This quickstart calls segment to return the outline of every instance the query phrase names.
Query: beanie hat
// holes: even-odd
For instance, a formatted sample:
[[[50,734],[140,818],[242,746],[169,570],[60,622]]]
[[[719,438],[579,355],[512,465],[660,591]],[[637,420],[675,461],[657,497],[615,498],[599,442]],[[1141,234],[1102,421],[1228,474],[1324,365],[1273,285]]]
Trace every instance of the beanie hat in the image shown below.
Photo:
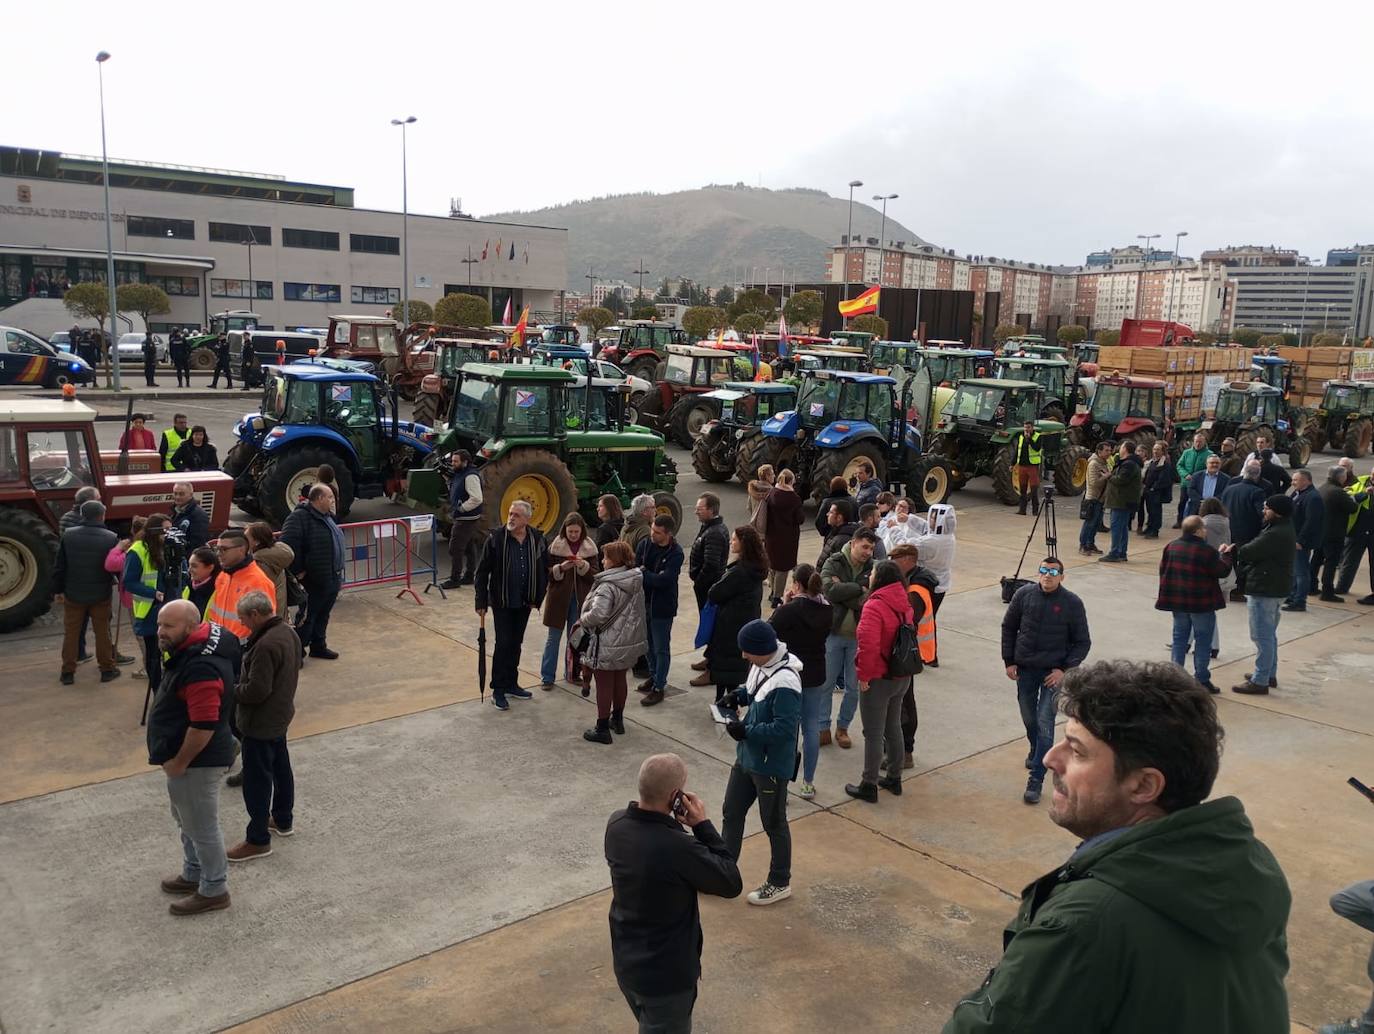
[[[1291,498],[1282,494],[1275,494],[1266,498],[1264,505],[1278,515],[1288,517],[1292,515],[1293,511],[1293,502]]]
[[[777,651],[779,641],[775,631],[770,624],[760,619],[754,619],[743,626],[737,637],[738,646],[742,653],[758,656],[770,656]]]

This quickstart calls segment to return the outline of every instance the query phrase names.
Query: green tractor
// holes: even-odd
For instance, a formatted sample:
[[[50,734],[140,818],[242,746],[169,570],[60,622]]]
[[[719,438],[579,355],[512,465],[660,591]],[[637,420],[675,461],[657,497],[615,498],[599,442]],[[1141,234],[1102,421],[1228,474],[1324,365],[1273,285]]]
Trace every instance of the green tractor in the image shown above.
[[[830,340],[835,347],[861,350],[866,354],[870,354],[876,338],[874,333],[848,330],[840,330],[831,333]]]
[[[707,422],[692,446],[693,469],[706,482],[723,482],[735,477],[746,484],[762,461],[754,458],[763,443],[762,425],[775,416],[795,408],[796,389],[790,384],[733,381],[701,397],[712,400],[719,406],[719,416]]]
[[[1044,388],[1042,407],[1038,417],[1064,424],[1076,408],[1076,386],[1072,380],[1072,365],[1062,358],[1040,358],[1027,355],[1004,355],[993,360],[997,379],[1032,381]]]
[[[997,499],[1006,505],[1016,505],[1020,500],[1013,469],[1016,444],[1024,421],[1033,419],[1040,434],[1043,462],[1060,496],[1079,496],[1086,486],[1089,451],[1068,441],[1064,423],[1039,417],[1045,407],[1044,387],[1033,381],[976,378],[961,381],[940,413],[930,445],[930,450],[948,460],[955,490],[977,476],[990,476]]]
[[[449,455],[458,448],[466,449],[480,467],[485,501],[479,535],[503,524],[511,502],[521,498],[532,507],[531,523],[547,535],[556,531],[570,512],[578,511],[592,524],[597,523],[596,502],[602,494],[615,494],[626,506],[636,494],[653,494],[660,513],[669,514],[680,528],[682,511],[674,492],[677,479],[675,464],[665,456],[664,438],[642,427],[624,423],[629,385],[612,380],[579,378],[561,368],[522,364],[469,363],[458,368],[447,425],[424,468],[411,470],[406,494],[417,504],[435,511],[441,525],[448,526]]]
[[[1343,450],[1345,455],[1352,458],[1362,458],[1369,455],[1374,434],[1374,382],[1340,381],[1328,381],[1320,407],[1310,416],[1303,433],[1313,452],[1320,452],[1328,445]]]
[[[214,314],[209,321],[208,333],[188,335],[185,342],[191,369],[199,371],[211,371],[216,363],[215,345],[219,334],[233,331],[256,330],[262,319],[261,315],[248,310],[231,310]]]
[[[1266,434],[1273,443],[1274,452],[1288,455],[1288,465],[1293,468],[1305,466],[1312,448],[1299,427],[1284,418],[1285,402],[1282,390],[1260,381],[1238,381],[1222,387],[1218,395],[1214,418],[1201,424],[1200,429],[1208,435],[1210,447],[1219,452],[1221,442],[1228,436],[1236,439],[1236,453],[1222,468],[1230,476],[1239,475],[1245,458],[1254,451],[1257,437]],[[1176,433],[1186,433],[1186,428],[1176,428]]]

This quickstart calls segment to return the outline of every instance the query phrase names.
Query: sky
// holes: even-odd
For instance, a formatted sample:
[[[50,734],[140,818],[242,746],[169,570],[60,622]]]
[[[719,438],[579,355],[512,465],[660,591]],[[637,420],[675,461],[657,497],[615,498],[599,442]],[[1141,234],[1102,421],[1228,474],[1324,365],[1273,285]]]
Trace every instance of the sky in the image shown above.
[[[1328,248],[1374,240],[1374,90],[1368,72],[1374,4],[1151,3],[868,3],[855,8],[833,3],[603,2],[316,4],[67,3],[16,5],[5,13],[4,66],[12,90],[0,113],[0,144],[100,154],[97,51],[110,51],[104,82],[110,156],[280,174],[296,180],[353,186],[358,207],[401,209],[401,135],[390,119],[415,115],[407,132],[410,211],[446,214],[452,197],[477,216],[614,193],[686,189],[714,182],[822,189],[843,198],[852,178],[865,182],[856,196],[897,192],[888,212],[927,240],[967,253],[1050,263],[1080,263],[1088,252],[1156,233],[1166,249],[1184,229],[1183,255],[1229,244],[1278,244],[1322,260]]]

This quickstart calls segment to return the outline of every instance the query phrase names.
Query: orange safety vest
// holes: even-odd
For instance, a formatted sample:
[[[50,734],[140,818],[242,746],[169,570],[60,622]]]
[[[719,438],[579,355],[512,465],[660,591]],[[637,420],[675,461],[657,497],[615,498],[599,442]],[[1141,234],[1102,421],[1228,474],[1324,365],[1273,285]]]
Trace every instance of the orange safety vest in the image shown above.
[[[936,659],[936,625],[932,598],[929,591],[923,585],[913,584],[908,587],[909,594],[916,595],[924,602],[924,616],[917,622],[916,635],[919,651],[923,662],[928,664]]]
[[[242,597],[251,591],[261,591],[273,602],[276,598],[275,583],[254,561],[233,572],[222,571],[217,577],[214,592],[206,609],[206,620],[225,628],[241,640],[245,640],[252,631],[238,619],[237,604]]]

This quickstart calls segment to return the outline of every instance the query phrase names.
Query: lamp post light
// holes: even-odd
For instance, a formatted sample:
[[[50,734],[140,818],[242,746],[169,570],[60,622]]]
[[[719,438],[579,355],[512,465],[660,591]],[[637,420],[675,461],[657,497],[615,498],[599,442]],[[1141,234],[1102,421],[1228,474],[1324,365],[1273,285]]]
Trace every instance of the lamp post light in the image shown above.
[[[631,272],[631,275],[637,275],[639,279],[638,282],[638,287],[637,302],[643,303],[643,277],[651,273],[651,271],[645,268],[642,257],[638,264],[639,268]]]
[[[402,119],[391,119],[391,125],[400,126],[402,131],[403,180],[403,231],[402,238],[403,277],[402,300],[402,321],[404,326],[409,326],[408,307],[410,286],[408,272],[408,185],[406,135],[406,126],[417,121],[416,117],[412,115]]]
[[[1178,255],[1181,238],[1188,235],[1188,231],[1179,231],[1176,235],[1175,246],[1171,263],[1171,271],[1169,299],[1166,319],[1173,320],[1174,283],[1177,278],[1177,271],[1181,266]],[[1182,302],[1182,292],[1180,288],[1180,306]]]
[[[849,263],[852,247],[852,230],[853,196],[854,188],[863,186],[862,180],[854,179],[849,182],[848,218],[844,257],[844,281],[843,296],[847,301],[849,297]],[[842,325],[847,327],[849,317],[842,317]]]
[[[467,276],[470,293],[473,286],[473,279],[472,268],[473,264],[480,261],[480,259],[475,259],[472,254],[472,246],[468,244],[467,251],[467,258],[460,261],[467,267]]]
[[[112,222],[109,189],[109,174],[103,94],[103,65],[112,55],[102,50],[94,58],[98,64],[104,203],[107,244],[107,279],[110,339],[107,354],[110,358],[113,379],[112,384],[115,391],[121,390],[120,368],[114,333],[117,308],[115,278],[115,267],[112,242]]]
[[[589,270],[585,277],[589,282],[588,306],[595,306],[595,286],[597,281],[601,278],[594,273],[594,268],[589,266]]]
[[[1142,257],[1142,265],[1147,264],[1153,251],[1151,243],[1154,239],[1157,239],[1162,235],[1158,234],[1143,234],[1141,235],[1136,235],[1138,239],[1142,239],[1146,242],[1144,251]]]
[[[885,261],[885,235],[886,205],[889,200],[897,199],[899,194],[894,193],[882,195],[874,195],[872,200],[882,202],[882,217],[880,225],[878,284],[882,287]]]

